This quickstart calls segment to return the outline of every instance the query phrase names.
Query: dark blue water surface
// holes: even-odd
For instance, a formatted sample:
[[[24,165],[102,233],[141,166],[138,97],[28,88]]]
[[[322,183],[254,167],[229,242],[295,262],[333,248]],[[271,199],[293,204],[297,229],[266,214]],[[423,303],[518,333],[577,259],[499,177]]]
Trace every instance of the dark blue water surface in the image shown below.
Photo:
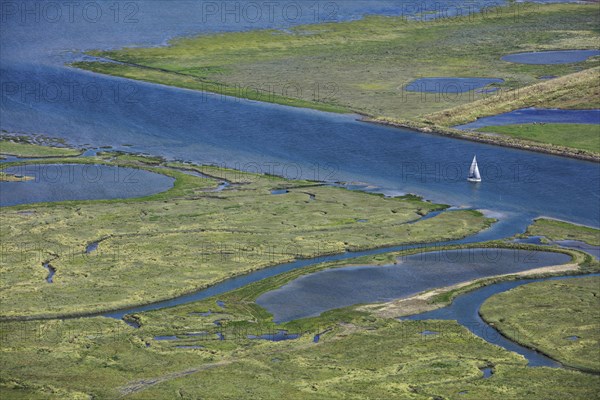
[[[434,78],[423,78],[417,79],[411,82],[404,87],[404,90],[409,91],[435,93],[461,93],[481,88],[493,83],[501,83],[505,80],[497,78],[464,78],[442,77],[438,77]]]
[[[116,23],[110,9],[103,9],[103,18],[92,23],[81,16],[81,10],[72,18],[50,23],[47,16],[36,21],[27,14],[22,22],[20,13],[7,13],[1,26],[0,75],[2,94],[0,127],[12,131],[43,133],[64,138],[74,144],[110,145],[122,150],[145,152],[204,163],[217,163],[252,171],[270,172],[292,178],[300,177],[333,181],[359,181],[378,186],[387,194],[416,193],[438,202],[496,210],[508,217],[546,215],[595,226],[600,226],[599,201],[600,170],[597,164],[428,135],[356,122],[356,116],[331,114],[237,99],[105,76],[65,67],[64,62],[81,50],[139,45],[160,45],[176,35],[266,27],[285,28],[299,23],[318,22],[308,11],[295,19],[279,17],[252,23],[247,18],[217,17],[203,13],[202,2],[153,1],[137,2],[139,9],[131,21],[122,13],[135,10],[122,10]],[[438,4],[456,6],[457,2],[372,1],[340,1],[337,20],[357,19],[367,13],[394,15],[416,15]],[[474,154],[478,157],[484,183],[475,186],[466,181],[468,167]],[[34,2],[13,2],[16,7],[36,7]],[[483,1],[467,4],[472,5],[490,5]],[[124,8],[127,2],[117,2]]]
[[[532,52],[512,54],[502,57],[502,60],[515,63],[526,64],[562,64],[579,62],[584,61],[590,57],[596,56],[600,55],[600,50],[565,50],[563,51],[552,51]]]
[[[3,170],[5,172],[34,178],[33,180],[18,182],[0,182],[0,206],[8,206],[29,203],[75,200],[110,199],[140,197],[164,191],[172,187],[174,178],[144,170],[102,165],[64,164],[34,164],[10,167]]]
[[[500,126],[517,124],[538,123],[562,123],[585,124],[600,124],[600,109],[581,110],[545,109],[533,108],[526,108],[513,111],[488,117],[481,118],[473,122],[454,127],[460,129],[476,129],[488,126]],[[600,126],[599,128],[599,136],[600,134]]]
[[[513,273],[545,266],[561,264],[572,259],[567,254],[507,249],[464,249],[423,253],[402,257],[398,265],[374,266],[356,266],[330,269],[303,276],[279,288],[263,294],[255,302],[273,314],[273,320],[278,323],[319,315],[325,311],[362,303],[384,302],[399,298],[408,297],[426,290],[495,275]]]

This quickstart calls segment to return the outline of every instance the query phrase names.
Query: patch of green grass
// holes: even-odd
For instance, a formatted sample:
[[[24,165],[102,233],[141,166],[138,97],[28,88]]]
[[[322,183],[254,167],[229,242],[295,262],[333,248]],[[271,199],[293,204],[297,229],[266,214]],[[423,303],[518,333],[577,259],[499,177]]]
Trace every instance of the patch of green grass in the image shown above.
[[[591,124],[517,124],[516,125],[496,126],[490,126],[478,129],[478,131],[496,133],[518,138],[547,143],[600,153],[600,125]]]
[[[139,66],[121,64],[90,62],[74,62],[73,66],[99,73],[123,77],[200,91],[204,91],[251,100],[273,103],[295,107],[316,109],[322,111],[338,113],[348,113],[349,109],[341,106],[322,102],[293,98],[264,88],[229,86],[215,82],[210,82],[195,76],[196,70],[190,70],[188,74],[173,73],[160,69],[143,68]]]
[[[600,360],[598,354],[600,343],[600,277],[590,277],[558,281],[538,282],[521,286],[506,292],[495,295],[486,301],[481,308],[482,317],[487,321],[492,323],[506,335],[516,341],[541,351],[569,366],[600,373]],[[578,340],[567,340],[573,336]]]
[[[578,240],[596,246],[600,246],[600,230],[585,226],[577,225],[553,219],[538,218],[528,228],[525,234],[527,236],[543,236],[553,241],[560,240]]]
[[[36,158],[41,157],[59,157],[76,156],[81,154],[81,150],[63,147],[53,147],[40,145],[36,144],[17,142],[6,139],[0,139],[0,154],[10,155],[19,157]]]
[[[330,326],[332,330],[322,336],[319,343],[313,343],[312,334],[306,334],[299,339],[282,342],[247,340],[242,334],[233,340],[213,340],[184,337],[178,341],[155,341],[152,336],[162,333],[149,327],[136,330],[119,321],[100,317],[58,321],[7,322],[0,324],[3,339],[0,360],[4,369],[0,383],[0,390],[6,398],[58,399],[91,397],[100,399],[129,398],[137,399],[198,398],[210,393],[214,399],[248,398],[275,399],[400,398],[429,399],[435,396],[454,398],[462,391],[468,391],[468,398],[504,399],[508,398],[563,399],[567,393],[574,398],[593,398],[600,383],[600,377],[562,369],[527,368],[522,357],[481,340],[453,321],[409,321],[385,320],[357,314],[348,314]],[[479,368],[493,365],[495,374],[485,381]],[[193,343],[203,345],[201,349],[183,349],[174,347]],[[422,330],[435,330],[439,335],[422,336]],[[185,331],[187,322],[182,321],[178,327]]]

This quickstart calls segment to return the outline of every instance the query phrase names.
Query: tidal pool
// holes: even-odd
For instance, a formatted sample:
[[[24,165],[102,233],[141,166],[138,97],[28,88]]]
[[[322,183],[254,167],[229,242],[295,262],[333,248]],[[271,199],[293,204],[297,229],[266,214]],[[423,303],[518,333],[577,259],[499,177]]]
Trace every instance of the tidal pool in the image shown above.
[[[505,80],[497,78],[477,78],[473,77],[467,78],[445,77],[433,77],[431,78],[423,78],[417,79],[411,82],[404,87],[404,91],[435,93],[462,93],[482,88],[493,83],[501,83]]]
[[[277,341],[293,340],[299,338],[301,334],[289,333],[285,330],[280,330],[277,332],[270,333],[258,335],[247,335],[247,339],[256,339],[272,341],[279,342]]]
[[[145,196],[165,191],[173,186],[174,179],[168,176],[138,169],[126,168],[115,166],[88,164],[30,164],[10,167],[2,170],[7,173],[32,177],[32,180],[21,182],[0,182],[0,206],[9,206],[21,204],[75,200],[119,199]]]
[[[560,253],[511,249],[495,249],[474,248],[468,249],[428,252],[398,258],[398,264],[381,266],[354,266],[330,269],[303,276],[275,290],[265,293],[257,298],[255,302],[273,314],[275,323],[279,323],[317,315],[325,311],[357,304],[381,302],[411,296],[426,290],[490,276],[518,272],[541,267],[566,263],[570,260],[570,256]]]
[[[45,263],[43,263],[43,267],[48,271],[48,274],[46,278],[47,283],[53,283],[53,278],[56,272],[56,269],[47,262]]]
[[[591,57],[600,55],[600,50],[565,50],[563,51],[553,51],[531,52],[519,53],[507,55],[501,58],[504,61],[521,64],[535,64],[539,65],[544,64],[563,64],[581,62],[586,60]]]
[[[453,127],[462,130],[483,128],[489,126],[501,126],[518,124],[539,123],[558,123],[565,124],[569,123],[576,124],[600,124],[600,109],[584,110],[541,109],[537,108],[525,108],[497,115],[481,118],[471,123],[460,125]]]

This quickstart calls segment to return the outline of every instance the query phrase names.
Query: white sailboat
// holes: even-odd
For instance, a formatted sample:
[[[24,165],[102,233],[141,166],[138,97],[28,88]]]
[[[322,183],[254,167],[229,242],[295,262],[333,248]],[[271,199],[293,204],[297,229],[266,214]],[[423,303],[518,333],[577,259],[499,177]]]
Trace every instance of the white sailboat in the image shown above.
[[[476,156],[474,156],[472,163],[470,167],[468,176],[467,180],[471,182],[481,182],[481,176],[478,167],[477,163]]]

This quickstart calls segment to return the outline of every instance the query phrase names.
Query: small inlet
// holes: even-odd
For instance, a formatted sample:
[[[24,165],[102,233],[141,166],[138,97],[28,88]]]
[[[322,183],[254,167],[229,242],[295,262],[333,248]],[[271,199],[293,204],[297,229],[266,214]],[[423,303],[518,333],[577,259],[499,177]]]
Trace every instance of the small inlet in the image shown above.
[[[46,278],[47,283],[53,283],[53,277],[56,272],[56,269],[47,262],[46,262],[42,264],[44,268],[48,270],[48,274]]]

